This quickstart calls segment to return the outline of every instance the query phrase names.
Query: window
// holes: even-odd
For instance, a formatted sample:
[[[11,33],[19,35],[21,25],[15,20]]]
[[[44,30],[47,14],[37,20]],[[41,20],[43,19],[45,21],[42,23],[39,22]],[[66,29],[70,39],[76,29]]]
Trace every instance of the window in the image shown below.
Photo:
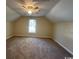
[[[29,22],[29,33],[36,33],[36,20],[34,19],[30,19]]]

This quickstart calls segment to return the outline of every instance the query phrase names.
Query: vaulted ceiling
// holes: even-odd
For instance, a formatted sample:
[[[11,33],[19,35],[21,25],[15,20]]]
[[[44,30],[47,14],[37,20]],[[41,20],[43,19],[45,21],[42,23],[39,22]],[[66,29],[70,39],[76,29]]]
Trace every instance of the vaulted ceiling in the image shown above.
[[[40,7],[38,8],[40,9],[39,12],[35,13],[34,13],[30,16],[44,16],[50,11],[52,7],[55,7],[53,6],[57,4],[58,1],[59,3],[59,0],[7,0],[7,5],[11,8],[13,9],[20,14],[25,16],[29,16],[27,12],[24,8],[23,6],[26,5],[32,1],[33,1],[34,4]]]
[[[45,16],[50,20],[54,22],[61,21],[73,21],[73,0],[33,0],[34,3],[35,2],[36,5],[39,6],[40,11],[32,14],[31,16]],[[22,7],[23,5],[28,3],[28,1],[32,1],[32,0],[6,0],[7,2],[7,12],[6,10],[7,14],[7,18],[8,20],[18,18],[16,17],[23,16],[29,16],[26,10]]]
[[[73,0],[61,0],[55,7],[51,9],[51,10],[46,16],[48,19],[54,22],[65,21],[73,21]]]
[[[13,10],[7,6],[6,9],[6,16],[7,14],[6,19],[8,21],[12,21],[17,20],[15,19],[21,16],[22,15],[20,15]]]

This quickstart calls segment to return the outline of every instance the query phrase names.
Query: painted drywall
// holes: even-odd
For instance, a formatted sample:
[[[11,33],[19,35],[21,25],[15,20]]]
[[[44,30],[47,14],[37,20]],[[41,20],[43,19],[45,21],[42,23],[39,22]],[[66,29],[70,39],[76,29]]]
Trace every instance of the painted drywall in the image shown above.
[[[72,54],[73,54],[73,22],[57,22],[59,23],[55,23],[53,27],[54,27],[53,34],[53,39],[62,46],[69,52]]]
[[[50,38],[52,35],[52,24],[49,20],[44,17],[38,17],[34,18],[26,17],[20,17],[19,19],[14,22],[14,35],[17,36],[30,36],[39,37]],[[36,24],[37,22],[36,29],[36,33],[29,33],[28,30],[29,19],[36,19]]]
[[[54,22],[65,21],[73,21],[73,0],[59,0],[61,1],[57,3],[59,4],[55,5],[54,9],[53,7],[47,15],[46,13],[46,17],[50,20]]]
[[[6,20],[8,21],[12,21],[17,20],[15,19],[21,16],[13,10],[7,6],[6,7]]]
[[[34,4],[37,5],[39,7],[40,11],[36,12],[36,13],[32,13],[32,15],[31,16],[43,16],[46,15],[50,11],[51,8],[53,8],[57,4],[57,2],[59,2],[60,0],[48,0],[48,1],[46,1],[44,0],[43,2],[42,0],[35,0],[35,1],[33,0],[33,2],[38,2]],[[22,8],[22,6],[21,5],[19,5],[19,2],[17,0],[7,0],[6,2],[7,2],[7,5],[15,10],[16,11],[22,15],[24,16],[29,16],[29,14],[27,13],[27,8],[26,8],[26,11],[25,8]],[[28,4],[28,2],[29,0],[26,0],[27,1],[26,4]],[[22,2],[22,1],[21,2]],[[27,6],[26,6],[27,7]]]
[[[6,39],[7,39],[13,36],[13,22],[12,21],[16,20],[19,16],[20,18],[20,15],[7,6],[6,7]]]
[[[6,21],[6,39],[7,39],[13,36],[13,26],[12,22],[8,21]]]

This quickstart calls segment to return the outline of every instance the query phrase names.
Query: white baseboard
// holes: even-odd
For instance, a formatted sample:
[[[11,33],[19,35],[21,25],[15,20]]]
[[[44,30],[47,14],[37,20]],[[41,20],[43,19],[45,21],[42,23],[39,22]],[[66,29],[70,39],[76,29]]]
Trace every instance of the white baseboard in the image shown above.
[[[26,37],[32,37],[43,38],[48,38],[53,39],[49,36],[38,36],[26,35],[16,35],[14,36]]]
[[[8,36],[5,38],[8,39],[14,36],[12,35]]]
[[[73,52],[71,51],[59,42],[57,40],[53,40],[56,42],[61,46],[67,51],[71,54],[73,55]]]

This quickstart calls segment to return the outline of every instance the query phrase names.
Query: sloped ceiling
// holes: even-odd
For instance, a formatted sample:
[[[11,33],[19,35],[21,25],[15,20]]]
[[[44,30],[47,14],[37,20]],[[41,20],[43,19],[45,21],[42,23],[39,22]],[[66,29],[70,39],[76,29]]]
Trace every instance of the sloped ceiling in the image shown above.
[[[48,19],[54,22],[63,21],[73,21],[73,0],[60,0],[60,2],[53,8],[51,10],[46,16]]]
[[[16,18],[20,17],[20,15],[11,9],[7,6],[6,7],[6,20],[8,21],[12,21],[16,20]]]
[[[73,21],[73,0],[51,0],[51,2],[39,2],[39,5],[43,6],[43,9],[39,13],[33,14],[33,16],[46,16],[48,19],[51,20],[52,22],[59,22],[59,21]],[[12,21],[14,20],[17,18],[21,15],[21,16],[28,16],[24,11],[22,11],[22,9],[20,9],[20,6],[19,6],[16,4],[16,0],[6,0],[7,1],[7,6],[10,6],[6,8],[6,15],[8,16],[6,18],[7,18],[7,20],[11,20]],[[9,8],[9,7],[11,7]],[[27,1],[27,0],[26,0]],[[36,0],[35,0],[36,1]],[[40,0],[39,1],[40,1]],[[54,1],[54,2],[53,1]],[[11,8],[11,9],[10,9]],[[15,12],[16,11],[16,12]]]
[[[14,10],[16,11],[23,16],[29,16],[27,12],[23,7],[23,6],[28,4],[28,2],[32,1],[36,3],[35,5],[39,6],[40,11],[36,13],[34,13],[30,16],[45,16],[56,4],[60,1],[58,0],[6,0],[8,6]]]

